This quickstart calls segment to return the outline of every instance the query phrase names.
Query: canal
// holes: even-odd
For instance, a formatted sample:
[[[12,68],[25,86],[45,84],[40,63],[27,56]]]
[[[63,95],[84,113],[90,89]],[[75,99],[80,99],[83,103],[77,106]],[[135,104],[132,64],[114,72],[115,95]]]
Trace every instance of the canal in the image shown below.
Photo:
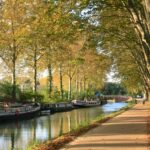
[[[25,150],[29,147],[35,142],[39,142],[38,143],[42,142],[46,140],[51,140],[78,127],[85,124],[89,123],[97,117],[103,114],[106,115],[110,113],[118,110],[126,106],[127,104],[122,102],[120,103],[109,103],[104,105],[100,107],[87,108],[81,109],[77,109],[67,112],[58,113],[51,115],[38,117],[30,120],[26,120],[12,123],[0,123],[0,150]]]

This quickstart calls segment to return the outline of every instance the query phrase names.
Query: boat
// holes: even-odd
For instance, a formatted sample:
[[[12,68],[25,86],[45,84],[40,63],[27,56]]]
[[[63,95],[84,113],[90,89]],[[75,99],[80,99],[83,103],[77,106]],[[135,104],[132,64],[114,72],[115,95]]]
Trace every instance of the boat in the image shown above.
[[[78,107],[93,107],[101,105],[99,104],[101,103],[97,100],[73,100],[72,102],[73,106]]]
[[[69,111],[73,109],[72,103],[60,102],[59,103],[55,103],[51,104],[53,103],[46,104],[42,104],[41,109],[41,111],[51,110],[50,111],[51,114],[57,112],[62,112]]]
[[[51,110],[41,110],[40,115],[50,115],[51,114]]]
[[[40,110],[40,105],[36,104],[25,104],[27,105],[22,105],[17,107],[13,107],[1,108],[0,111],[0,122],[12,121],[25,119],[29,119],[39,114]]]
[[[69,111],[73,109],[73,107],[71,103],[61,102],[60,103],[56,103],[55,106],[55,112],[62,112]]]

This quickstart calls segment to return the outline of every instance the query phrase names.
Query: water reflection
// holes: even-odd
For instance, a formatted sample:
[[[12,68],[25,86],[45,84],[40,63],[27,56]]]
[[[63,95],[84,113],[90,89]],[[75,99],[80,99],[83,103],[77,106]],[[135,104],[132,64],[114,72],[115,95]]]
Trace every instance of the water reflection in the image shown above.
[[[46,116],[35,118],[31,120],[21,121],[17,123],[13,123],[1,124],[0,127],[0,150],[26,150],[28,146],[34,142],[34,141],[38,142],[42,142],[49,139],[50,140],[70,131],[76,128],[80,125],[87,123],[89,123],[94,119],[101,114],[107,114],[113,111],[115,111],[125,106],[127,104],[123,103],[110,103],[112,104],[107,104],[101,107],[88,108],[84,109],[78,109],[68,112],[66,112],[54,114],[50,116]]]

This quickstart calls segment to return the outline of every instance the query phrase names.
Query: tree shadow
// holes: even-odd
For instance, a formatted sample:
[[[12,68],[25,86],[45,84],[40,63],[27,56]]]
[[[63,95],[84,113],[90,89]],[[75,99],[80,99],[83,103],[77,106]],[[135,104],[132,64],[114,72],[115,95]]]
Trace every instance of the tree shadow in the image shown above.
[[[99,127],[89,131],[89,132],[91,135],[92,136],[103,136],[120,135],[120,134],[127,135],[133,134],[136,135],[140,135],[147,134],[148,130],[147,132],[148,117],[142,116],[138,117],[134,117],[130,116],[132,117],[117,117],[112,120],[108,121],[108,122],[103,124]],[[86,137],[86,134],[85,135]]]
[[[90,147],[95,148],[103,148],[101,147],[106,148],[110,148],[110,149],[111,150],[111,148],[115,147],[115,148],[120,147],[127,148],[127,150],[129,146],[130,147],[136,148],[136,147],[140,148],[141,146],[141,148],[145,147],[145,148],[149,145],[146,143],[138,143],[134,142],[136,143],[105,143],[107,144],[103,143],[96,143],[92,144],[94,143],[82,144],[70,145],[66,147],[69,148],[77,148],[75,149],[80,148],[92,148]]]

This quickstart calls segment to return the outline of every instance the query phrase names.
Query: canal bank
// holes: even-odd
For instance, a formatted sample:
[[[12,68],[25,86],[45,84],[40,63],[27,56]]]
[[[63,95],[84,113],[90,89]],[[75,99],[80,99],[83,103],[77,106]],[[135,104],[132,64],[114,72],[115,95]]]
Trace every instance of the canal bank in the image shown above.
[[[29,149],[40,150],[55,150],[61,148],[65,144],[71,141],[72,141],[78,137],[92,129],[97,127],[101,125],[103,123],[120,114],[132,107],[134,105],[133,103],[129,103],[129,104],[121,109],[119,109],[114,112],[111,110],[106,114],[108,115],[100,115],[96,117],[98,118],[96,118],[89,124],[84,124],[80,126],[74,130],[69,133],[66,134],[60,137],[55,139],[56,140],[44,142],[43,144],[38,145],[34,146],[31,148]],[[106,105],[106,108],[104,109],[108,109],[110,107]]]
[[[148,150],[150,147],[149,133],[150,129],[150,123],[149,116],[150,118],[149,110],[149,106],[150,102],[144,105],[141,103],[139,103],[131,109],[113,118],[99,126],[91,130],[85,134],[77,138],[72,142],[68,144],[63,148],[60,150],[88,150],[86,149],[95,150],[134,150],[132,149],[141,150]]]

